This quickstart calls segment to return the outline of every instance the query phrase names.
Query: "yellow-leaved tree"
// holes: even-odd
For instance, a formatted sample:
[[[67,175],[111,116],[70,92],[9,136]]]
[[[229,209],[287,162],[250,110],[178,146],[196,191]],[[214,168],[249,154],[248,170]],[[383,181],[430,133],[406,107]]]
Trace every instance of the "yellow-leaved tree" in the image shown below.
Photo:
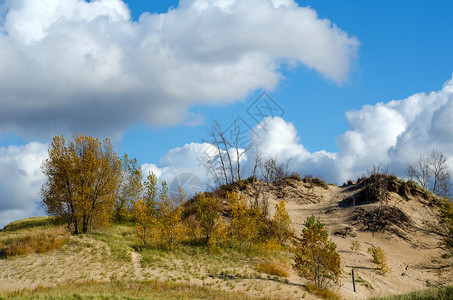
[[[234,191],[226,194],[227,201],[229,202],[231,209],[231,223],[230,227],[231,231],[231,246],[235,245],[241,249],[250,250],[252,245],[260,239],[260,233],[264,225],[265,218],[261,209],[257,206],[253,205],[249,207],[244,197],[243,197]]]
[[[136,158],[130,159],[126,153],[122,159],[122,164],[123,166],[122,171],[121,182],[118,187],[117,194],[114,205],[115,209],[115,217],[117,221],[122,222],[126,221],[130,221],[133,214],[133,210],[136,202],[140,199],[143,191],[143,185],[142,181],[143,177],[141,168]]]
[[[71,141],[66,141],[63,136],[55,136],[48,152],[49,157],[42,164],[42,170],[46,178],[41,190],[42,202],[45,210],[48,215],[60,217],[67,223],[69,230],[76,234],[89,232],[92,228],[108,225],[112,220],[115,196],[121,176],[121,161],[116,154],[108,138],[102,142],[94,138],[76,134]]]
[[[182,238],[184,230],[181,220],[183,211],[183,207],[182,205],[186,197],[181,187],[179,187],[179,192],[177,196],[170,196],[168,192],[167,182],[163,181],[159,199],[158,208],[157,212],[158,216],[157,222],[159,227],[159,231],[160,239],[167,249],[172,250],[179,244]]]
[[[294,231],[291,225],[291,220],[286,208],[285,200],[281,200],[280,202],[276,204],[275,209],[275,213],[272,222],[273,233],[278,242],[282,245],[286,243],[287,240],[294,236]]]
[[[196,218],[198,221],[202,230],[202,232],[205,238],[205,245],[213,245],[216,243],[216,239],[222,237],[222,232],[225,226],[220,214],[220,204],[214,197],[206,195],[206,193],[198,193],[195,198],[196,214]]]

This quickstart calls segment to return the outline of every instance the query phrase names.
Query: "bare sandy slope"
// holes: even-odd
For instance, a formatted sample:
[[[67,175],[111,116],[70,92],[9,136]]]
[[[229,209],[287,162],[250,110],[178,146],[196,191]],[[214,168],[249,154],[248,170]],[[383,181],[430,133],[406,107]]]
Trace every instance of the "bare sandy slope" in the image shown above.
[[[391,193],[391,198],[387,205],[388,213],[399,216],[399,209],[409,218],[408,222],[393,225],[389,229],[370,230],[360,219],[368,212],[380,207],[378,203],[367,203],[360,205],[344,205],[346,199],[360,192],[360,188],[354,186],[344,187],[329,185],[327,189],[316,185],[313,191],[308,189],[308,184],[291,179],[281,192],[277,189],[271,190],[267,195],[272,207],[283,198],[297,234],[300,234],[307,216],[313,215],[320,218],[325,225],[330,237],[337,245],[337,249],[340,254],[344,273],[339,286],[332,286],[344,299],[364,299],[374,296],[382,296],[422,289],[432,285],[453,283],[452,269],[448,265],[448,261],[441,259],[442,251],[437,247],[438,237],[429,232],[429,224],[435,222],[438,214],[438,208],[421,197],[410,197],[406,199],[395,193]],[[373,245],[381,247],[387,255],[391,273],[384,274],[378,270],[366,250]],[[361,246],[359,252],[354,254],[351,249],[353,241],[359,241]],[[356,287],[357,293],[353,292],[351,269],[355,268]],[[291,278],[294,282],[303,282],[294,273]]]
[[[359,192],[360,188],[329,185],[327,189],[316,185],[313,190],[308,190],[304,182],[290,179],[282,190],[274,187],[263,194],[270,202],[271,209],[279,200],[284,199],[297,234],[300,234],[304,221],[312,214],[319,217],[325,224],[331,238],[337,244],[344,272],[339,285],[330,287],[346,299],[365,299],[371,296],[380,296],[406,292],[424,288],[432,284],[443,283],[452,283],[452,271],[450,267],[438,268],[447,264],[440,258],[442,253],[437,247],[438,239],[428,229],[427,222],[433,222],[438,212],[437,207],[422,199],[415,198],[405,199],[394,192],[388,204],[390,214],[397,215],[401,212],[391,208],[398,207],[408,220],[385,229],[373,232],[362,220],[366,213],[378,207],[379,204],[345,205],[345,200]],[[70,237],[70,242],[59,250],[43,254],[35,254],[7,259],[0,259],[0,291],[14,290],[42,285],[49,286],[65,282],[161,279],[201,284],[221,289],[243,291],[251,295],[285,299],[316,298],[307,293],[302,286],[307,281],[296,274],[291,266],[291,257],[282,258],[290,274],[286,281],[262,274],[256,272],[256,262],[247,259],[218,256],[208,257],[200,255],[165,255],[157,254],[144,262],[144,254],[139,254],[129,247],[119,251],[98,239],[88,236]],[[372,245],[379,246],[387,253],[391,273],[384,274],[378,270],[366,250]],[[357,293],[352,292],[351,268],[355,269]],[[353,241],[359,241],[361,246],[358,253],[352,253],[351,246]],[[245,193],[249,198],[252,192],[248,187]]]

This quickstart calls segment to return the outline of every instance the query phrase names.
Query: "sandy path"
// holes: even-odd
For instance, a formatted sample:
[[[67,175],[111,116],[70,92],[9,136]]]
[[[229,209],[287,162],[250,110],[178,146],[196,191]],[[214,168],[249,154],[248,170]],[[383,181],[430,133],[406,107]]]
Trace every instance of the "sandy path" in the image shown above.
[[[135,274],[135,275],[139,280],[143,280],[145,279],[141,271],[141,254],[137,252],[131,252],[131,259]]]

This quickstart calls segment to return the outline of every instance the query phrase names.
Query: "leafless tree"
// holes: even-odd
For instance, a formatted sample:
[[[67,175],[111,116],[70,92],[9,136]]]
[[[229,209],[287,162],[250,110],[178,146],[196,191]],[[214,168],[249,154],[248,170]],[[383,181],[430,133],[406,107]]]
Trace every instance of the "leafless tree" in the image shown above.
[[[432,192],[437,195],[441,197],[449,197],[451,190],[450,178],[451,174],[449,168],[447,164],[447,158],[442,152],[433,149],[430,156],[429,161],[432,171],[433,175]]]
[[[421,187],[425,189],[429,189],[429,185],[431,173],[431,169],[430,167],[429,160],[422,155],[420,155],[419,159],[416,161],[412,163],[408,163],[406,170],[407,175],[412,179],[410,180],[415,180]]]
[[[422,154],[417,161],[413,163],[408,163],[406,170],[407,175],[409,176],[411,180],[415,180],[422,188],[428,189],[438,196],[447,198],[451,197],[452,191],[451,172],[447,164],[447,157],[440,151],[433,149],[429,157],[424,157]]]
[[[282,162],[278,162],[277,158],[273,157],[266,160],[263,164],[261,170],[263,178],[266,183],[276,183],[288,176],[288,170],[291,160],[292,159],[288,159]]]
[[[224,184],[228,185],[242,179],[241,158],[251,147],[250,142],[241,143],[244,137],[241,135],[245,133],[236,120],[235,120],[229,128],[230,128],[228,132],[224,130],[220,122],[214,120],[209,129],[209,138],[206,142],[212,146],[212,151],[206,151],[202,158],[203,161],[212,173],[215,181],[220,185]],[[231,151],[235,151],[236,157],[233,157]]]

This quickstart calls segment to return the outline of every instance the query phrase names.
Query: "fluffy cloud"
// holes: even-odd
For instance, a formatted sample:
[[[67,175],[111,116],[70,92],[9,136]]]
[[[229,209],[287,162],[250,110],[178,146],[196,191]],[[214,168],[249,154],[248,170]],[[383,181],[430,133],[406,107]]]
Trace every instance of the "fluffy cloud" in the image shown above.
[[[40,207],[39,191],[44,179],[40,167],[43,160],[47,155],[47,146],[39,143],[30,143],[26,145],[18,147],[14,146],[10,146],[6,148],[0,148],[0,228],[12,221],[30,216],[42,214]]]
[[[278,117],[264,119],[254,130],[256,139],[264,159],[274,157],[280,160],[292,159],[289,171],[297,171],[304,175],[309,174],[323,177],[328,181],[340,184],[363,174],[375,164],[388,164],[399,176],[404,176],[404,168],[408,161],[415,161],[420,154],[429,154],[433,148],[439,150],[447,156],[450,167],[453,171],[453,126],[451,120],[453,113],[453,79],[444,84],[443,88],[436,92],[415,94],[405,99],[365,106],[361,110],[348,112],[346,116],[349,124],[349,130],[337,138],[339,151],[335,153],[320,151],[312,153],[305,148],[294,125]],[[39,143],[31,143],[21,147],[0,148],[0,227],[11,220],[39,214],[39,188],[43,179],[40,170],[41,161],[46,157],[47,146]],[[205,154],[212,154],[209,144],[192,143],[171,150],[161,158],[159,164],[146,164],[142,166],[144,174],[154,172],[161,180],[166,180],[171,191],[176,191],[178,185],[182,185],[187,193],[191,194],[212,184],[212,179],[209,172],[200,161]],[[242,156],[243,169],[252,167],[257,149],[253,149]]]
[[[375,164],[389,165],[392,171],[401,176],[405,176],[404,169],[409,161],[415,161],[420,154],[429,155],[432,149],[441,150],[448,158],[449,167],[453,170],[453,79],[444,84],[443,88],[436,92],[416,94],[404,99],[364,106],[361,110],[348,112],[346,116],[350,130],[337,137],[338,153],[332,153],[321,151],[310,153],[303,145],[294,125],[278,117],[264,119],[261,123],[254,128],[255,136],[258,146],[261,150],[263,159],[275,157],[281,161],[291,159],[289,171],[293,171],[322,177],[329,181],[339,184],[362,175]],[[165,172],[159,171],[165,177],[172,169],[173,175],[183,170],[191,170],[204,179],[209,178],[203,169],[195,168],[191,169],[198,160],[200,152],[193,149],[200,149],[206,146],[202,144],[192,144],[170,151],[161,162],[165,168]],[[250,168],[257,149],[251,149],[244,158],[244,169]],[[180,169],[180,165],[189,167]],[[155,166],[156,171],[162,170]]]
[[[274,88],[282,76],[279,71],[282,64],[287,63],[304,65],[337,82],[342,82],[346,77],[359,43],[326,19],[320,19],[312,8],[298,6],[294,0],[230,0],[226,1],[182,0],[177,8],[162,14],[143,13],[138,22],[132,21],[127,5],[120,0],[100,0],[87,2],[83,0],[6,0],[0,11],[0,86],[1,93],[0,132],[14,131],[28,137],[51,136],[57,133],[78,131],[93,135],[119,136],[131,123],[142,122],[148,124],[175,124],[189,117],[188,109],[195,104],[213,104],[233,102],[244,97],[253,90]]]

